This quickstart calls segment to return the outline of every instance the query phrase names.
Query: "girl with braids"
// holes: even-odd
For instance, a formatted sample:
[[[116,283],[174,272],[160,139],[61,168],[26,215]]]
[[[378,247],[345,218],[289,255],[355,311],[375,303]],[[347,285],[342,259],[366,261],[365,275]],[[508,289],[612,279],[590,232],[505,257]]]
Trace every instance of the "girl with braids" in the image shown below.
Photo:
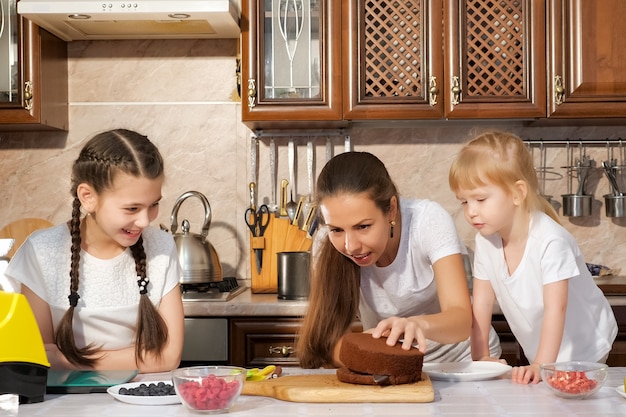
[[[148,225],[157,217],[164,175],[162,158],[156,147],[144,136],[132,131],[119,129],[98,134],[85,144],[73,166],[71,192],[74,198],[71,220],[67,223],[34,232],[17,251],[6,271],[6,276],[16,282],[30,303],[38,323],[52,368],[63,369],[137,369],[141,372],[158,372],[177,368],[181,359],[183,340],[183,311],[179,285],[181,273],[174,241],[170,234]]]
[[[341,366],[338,357],[342,336],[350,331],[350,325],[358,315],[364,329],[375,338],[387,337],[387,345],[394,345],[401,337],[403,349],[409,349],[416,342],[419,349],[426,354],[424,360],[442,362],[470,360],[471,305],[462,255],[465,249],[460,241],[452,218],[440,205],[432,201],[401,198],[383,163],[372,154],[363,152],[347,152],[333,157],[322,170],[317,181],[316,198],[321,212],[320,227],[314,250],[309,306],[298,339],[297,351],[301,367]],[[499,341],[494,330],[492,336],[492,351],[495,356],[501,354]]]
[[[493,306],[496,300],[530,364],[513,368],[512,381],[519,383],[537,383],[541,381],[540,364],[573,360],[605,362],[617,333],[616,321],[609,303],[593,280],[579,248],[571,234],[561,226],[557,213],[547,200],[541,196],[531,153],[520,138],[510,133],[494,131],[480,134],[463,147],[450,169],[449,183],[463,207],[466,220],[478,231],[475,242],[473,298],[472,357],[476,360],[499,360],[487,351],[486,330],[491,322]]]

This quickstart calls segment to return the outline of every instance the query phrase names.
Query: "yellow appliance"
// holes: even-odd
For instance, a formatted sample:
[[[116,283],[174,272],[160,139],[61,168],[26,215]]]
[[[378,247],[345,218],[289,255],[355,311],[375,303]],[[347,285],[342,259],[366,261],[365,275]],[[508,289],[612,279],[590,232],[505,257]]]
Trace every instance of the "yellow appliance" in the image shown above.
[[[43,402],[46,390],[47,376],[50,365],[47,358],[42,338],[35,317],[25,296],[21,294],[0,291],[0,394],[18,394],[20,403],[28,403]]]

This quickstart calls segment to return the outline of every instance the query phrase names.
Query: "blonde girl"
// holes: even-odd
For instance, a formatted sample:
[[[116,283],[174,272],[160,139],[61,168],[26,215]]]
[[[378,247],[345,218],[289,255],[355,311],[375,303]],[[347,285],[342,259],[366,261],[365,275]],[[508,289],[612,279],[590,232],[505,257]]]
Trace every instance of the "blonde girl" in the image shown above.
[[[71,220],[51,228],[38,231],[31,235],[16,253],[6,271],[7,277],[17,282],[34,311],[52,368],[63,369],[137,369],[143,372],[155,372],[175,369],[180,363],[183,340],[183,312],[179,286],[180,269],[173,239],[170,235],[148,225],[157,217],[164,175],[162,158],[156,147],[144,136],[132,131],[119,129],[98,134],[87,142],[73,165],[71,191],[74,200]]]
[[[472,355],[474,360],[498,360],[489,353],[487,346],[487,330],[491,322],[493,307],[496,300],[530,364],[513,368],[512,379],[519,383],[540,382],[540,364],[569,360],[592,361],[605,361],[617,333],[617,325],[609,303],[594,282],[587,268],[582,254],[572,235],[560,225],[559,218],[553,207],[540,194],[532,157],[522,140],[513,134],[495,131],[480,134],[464,146],[452,164],[449,174],[449,185],[462,204],[466,221],[478,231],[475,240],[473,295]]]

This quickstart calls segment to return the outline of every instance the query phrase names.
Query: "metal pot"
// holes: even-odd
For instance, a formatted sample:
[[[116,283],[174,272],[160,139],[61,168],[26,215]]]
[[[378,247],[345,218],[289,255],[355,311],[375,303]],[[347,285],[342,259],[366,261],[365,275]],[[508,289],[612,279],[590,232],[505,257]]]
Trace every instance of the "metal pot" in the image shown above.
[[[593,195],[564,194],[562,197],[563,205],[562,207],[564,216],[577,217],[590,216],[592,211]]]
[[[216,251],[210,242],[206,240],[211,220],[211,211],[209,203],[206,197],[202,194],[196,191],[189,191],[182,194],[176,201],[173,208],[171,216],[171,228],[177,248],[179,260],[183,273],[180,282],[183,284],[203,284],[211,282],[218,282],[222,281],[222,268]],[[182,223],[182,233],[176,233],[178,226],[177,216],[180,205],[189,197],[196,197],[200,199],[205,209],[205,217],[201,234],[189,233],[189,221],[185,219]]]
[[[611,217],[615,218],[626,217],[626,196],[622,195],[606,194],[608,195],[604,195],[605,203],[605,212],[607,217]]]

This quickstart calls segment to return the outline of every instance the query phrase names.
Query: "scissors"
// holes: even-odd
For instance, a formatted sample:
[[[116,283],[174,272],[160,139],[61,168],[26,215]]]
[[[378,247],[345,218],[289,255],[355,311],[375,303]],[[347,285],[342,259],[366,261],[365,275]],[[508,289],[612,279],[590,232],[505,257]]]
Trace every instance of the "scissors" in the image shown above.
[[[248,208],[245,213],[245,220],[247,225],[251,232],[253,237],[262,237],[266,230],[270,220],[270,212],[267,205],[262,204],[256,212],[252,208]],[[254,248],[256,261],[257,273],[261,274],[262,264],[263,248]]]

